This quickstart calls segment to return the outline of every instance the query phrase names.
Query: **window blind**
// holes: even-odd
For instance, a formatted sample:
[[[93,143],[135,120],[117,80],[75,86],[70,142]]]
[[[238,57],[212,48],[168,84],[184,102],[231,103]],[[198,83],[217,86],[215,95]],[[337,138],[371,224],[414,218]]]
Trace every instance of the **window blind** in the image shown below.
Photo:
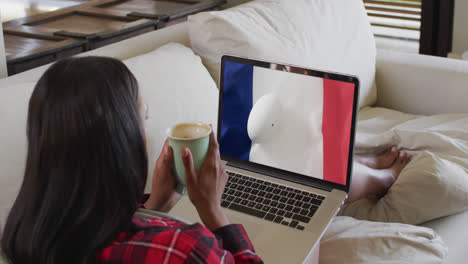
[[[420,37],[421,20],[422,0],[363,0],[367,13],[376,36],[390,37],[395,38],[418,41]]]

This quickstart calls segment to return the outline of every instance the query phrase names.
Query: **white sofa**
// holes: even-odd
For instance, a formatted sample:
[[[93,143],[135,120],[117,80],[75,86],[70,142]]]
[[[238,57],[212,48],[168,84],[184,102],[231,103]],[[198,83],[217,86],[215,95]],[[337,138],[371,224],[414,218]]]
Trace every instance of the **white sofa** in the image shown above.
[[[376,106],[386,107],[404,112],[415,114],[460,113],[468,113],[468,105],[465,100],[468,96],[468,62],[426,56],[407,54],[378,50],[376,71],[376,81],[378,89],[378,100]],[[187,23],[181,23],[98,49],[79,55],[84,56],[93,55],[114,57],[123,60],[137,56],[152,51],[161,46],[170,42],[176,42],[191,47]],[[465,255],[466,245],[465,240],[468,236],[468,212],[466,212],[428,222],[422,225],[432,228],[439,233],[448,245],[449,251],[446,263],[462,263],[466,261]],[[0,80],[0,96],[2,96],[2,90],[20,83],[27,83],[36,82],[42,73],[47,69],[47,65]],[[10,201],[0,201],[9,205],[14,198],[15,190],[10,191],[12,196]],[[17,186],[2,186],[0,188],[17,188]],[[2,128],[7,127],[9,124],[1,124]],[[3,204],[0,208],[6,208]]]

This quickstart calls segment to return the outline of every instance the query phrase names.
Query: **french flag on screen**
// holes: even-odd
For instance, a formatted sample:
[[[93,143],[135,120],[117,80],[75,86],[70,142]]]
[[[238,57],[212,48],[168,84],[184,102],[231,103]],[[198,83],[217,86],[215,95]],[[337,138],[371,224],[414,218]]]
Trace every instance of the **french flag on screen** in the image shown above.
[[[346,184],[350,133],[354,89],[354,84],[287,72],[226,61],[224,67],[224,77],[220,151],[224,155],[294,172],[340,184]]]

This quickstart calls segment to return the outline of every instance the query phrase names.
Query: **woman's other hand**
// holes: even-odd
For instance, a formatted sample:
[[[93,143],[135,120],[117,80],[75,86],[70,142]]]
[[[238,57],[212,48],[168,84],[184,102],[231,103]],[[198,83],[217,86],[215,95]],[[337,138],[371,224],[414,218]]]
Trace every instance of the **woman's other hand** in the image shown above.
[[[172,149],[169,145],[167,140],[166,140],[161,153],[158,159],[157,158],[155,169],[153,173],[152,186],[152,190],[149,199],[144,203],[145,208],[162,212],[168,212],[176,203],[180,197],[180,194],[176,193],[175,189],[176,187],[176,183],[175,178],[172,173],[173,157],[173,153]]]
[[[221,160],[220,158],[219,147],[213,132],[210,133],[210,145],[206,159],[199,173],[196,172],[194,167],[192,155],[188,148],[182,148],[182,159],[184,163],[188,196],[196,208],[201,219],[207,228],[213,231],[219,228],[229,224],[229,222],[220,204],[222,195],[228,178]]]

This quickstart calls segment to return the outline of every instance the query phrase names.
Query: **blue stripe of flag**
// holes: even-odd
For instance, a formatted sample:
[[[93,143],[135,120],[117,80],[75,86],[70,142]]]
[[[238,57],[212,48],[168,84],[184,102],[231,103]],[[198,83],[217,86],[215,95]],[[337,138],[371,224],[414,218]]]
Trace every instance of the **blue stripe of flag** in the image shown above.
[[[249,160],[251,145],[251,141],[247,132],[247,123],[249,115],[253,105],[253,66],[226,61],[224,67],[224,78],[222,111],[220,153],[224,155],[244,160]]]

